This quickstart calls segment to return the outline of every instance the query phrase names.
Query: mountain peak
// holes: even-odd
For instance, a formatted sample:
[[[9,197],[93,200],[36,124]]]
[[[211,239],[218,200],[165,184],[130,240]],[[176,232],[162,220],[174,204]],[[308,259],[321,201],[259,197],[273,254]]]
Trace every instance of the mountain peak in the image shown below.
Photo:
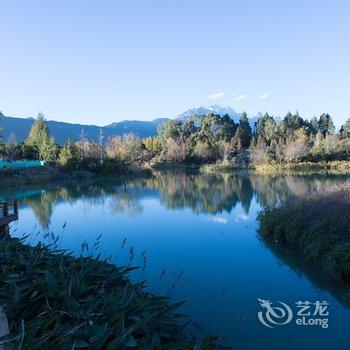
[[[222,116],[226,114],[233,120],[238,123],[240,118],[242,114],[235,111],[231,106],[227,105],[214,104],[209,106],[202,106],[196,107],[189,109],[176,117],[178,120],[184,121],[191,117],[195,115],[206,115],[212,113]],[[248,118],[252,127],[254,127],[255,122],[258,120],[259,116],[262,116],[260,111],[257,116],[253,116]]]
[[[227,105],[223,105],[215,104],[214,105],[206,106],[202,106],[196,107],[189,109],[181,114],[177,116],[177,119],[183,120],[187,120],[189,118],[194,115],[205,115],[211,113],[217,114],[222,116],[226,114],[228,114],[234,121],[238,121],[240,117],[241,113],[237,113],[233,108]]]

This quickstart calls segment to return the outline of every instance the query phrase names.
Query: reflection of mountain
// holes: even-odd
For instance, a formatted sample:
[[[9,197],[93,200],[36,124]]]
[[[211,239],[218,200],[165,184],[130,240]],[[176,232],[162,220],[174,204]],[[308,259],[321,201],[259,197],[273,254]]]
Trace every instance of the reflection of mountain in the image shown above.
[[[262,207],[272,206],[293,196],[311,192],[323,187],[327,187],[333,184],[343,184],[347,177],[339,176],[330,177],[317,175],[309,176],[299,176],[285,175],[274,176],[251,174],[238,174],[240,173],[218,175],[177,172],[154,172],[152,176],[142,177],[124,181],[100,181],[74,182],[52,185],[46,189],[30,188],[23,188],[24,199],[20,203],[31,207],[42,227],[48,228],[54,205],[60,202],[66,202],[73,203],[78,200],[82,200],[88,204],[105,203],[110,209],[112,213],[119,213],[123,212],[129,215],[134,216],[142,212],[142,199],[148,197],[158,197],[161,203],[169,209],[177,209],[190,208],[194,213],[215,214],[226,212],[231,212],[237,204],[241,205],[247,215],[254,197]],[[16,193],[18,199],[20,194]],[[26,192],[32,194],[27,196]]]

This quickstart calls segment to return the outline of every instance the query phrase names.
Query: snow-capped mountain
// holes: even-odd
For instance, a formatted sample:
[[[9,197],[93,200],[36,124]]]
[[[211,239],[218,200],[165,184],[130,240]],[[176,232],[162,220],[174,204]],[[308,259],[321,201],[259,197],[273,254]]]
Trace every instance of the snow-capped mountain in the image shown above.
[[[192,116],[197,115],[205,115],[211,113],[217,114],[222,116],[226,114],[230,116],[234,121],[238,121],[240,117],[241,114],[236,112],[233,108],[229,106],[217,105],[213,105],[209,106],[203,106],[192,108],[188,110],[177,116],[177,118],[181,120],[185,120]]]
[[[55,137],[56,141],[60,144],[64,144],[68,139],[73,140],[79,140],[82,130],[89,139],[97,141],[102,129],[105,139],[113,135],[121,135],[132,132],[142,137],[152,136],[156,135],[158,126],[170,119],[166,118],[159,118],[152,121],[128,120],[113,123],[105,126],[87,125],[68,123],[51,120],[47,121],[51,135]],[[1,127],[3,130],[2,135],[6,140],[12,132],[15,134],[18,141],[22,141],[26,139],[30,129],[36,119],[32,118],[20,118],[5,116],[0,113]],[[192,108],[175,117],[183,121],[195,115],[204,115],[211,113],[222,115],[228,114],[235,122],[238,122],[241,114],[236,112],[231,106],[213,105],[212,106]],[[249,117],[250,124],[253,128],[260,115]]]
[[[210,106],[203,106],[192,108],[182,113],[175,118],[182,120],[183,121],[195,115],[201,116],[202,115],[206,115],[210,113],[216,114],[222,116],[226,114],[230,116],[237,124],[239,120],[242,113],[239,113],[234,110],[231,106],[219,105],[212,105]],[[251,126],[253,127],[255,123],[262,114],[260,111],[256,116],[248,116]]]

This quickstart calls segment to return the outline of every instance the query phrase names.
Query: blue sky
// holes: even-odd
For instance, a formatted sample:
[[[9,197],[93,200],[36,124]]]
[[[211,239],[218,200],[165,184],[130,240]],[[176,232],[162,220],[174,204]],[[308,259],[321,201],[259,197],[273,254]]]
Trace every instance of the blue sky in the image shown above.
[[[288,110],[295,111],[308,118],[328,111],[339,125],[350,116],[350,1],[267,0],[263,1],[97,1],[32,1],[0,0],[0,109],[5,115],[24,116],[35,116],[39,110],[44,111],[48,119],[101,125],[125,119],[149,119],[174,116],[193,106],[216,104],[228,104],[238,111],[246,110],[250,115],[266,110],[277,115],[284,115]]]

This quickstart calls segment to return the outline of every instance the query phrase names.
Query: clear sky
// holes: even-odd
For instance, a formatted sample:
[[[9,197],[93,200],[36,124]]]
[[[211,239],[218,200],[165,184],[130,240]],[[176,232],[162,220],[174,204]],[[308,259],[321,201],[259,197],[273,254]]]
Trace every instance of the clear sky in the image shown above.
[[[329,111],[338,125],[350,116],[350,0],[316,1],[300,0],[182,1],[104,1],[70,0],[64,1],[0,0],[0,109],[6,115],[27,117],[36,115],[39,110],[44,111],[48,119],[101,125],[126,119],[153,119],[159,117],[172,117],[194,106],[214,104],[228,104],[238,111],[246,110],[250,115],[266,110],[277,115],[284,115],[288,110],[295,111],[308,118]]]

